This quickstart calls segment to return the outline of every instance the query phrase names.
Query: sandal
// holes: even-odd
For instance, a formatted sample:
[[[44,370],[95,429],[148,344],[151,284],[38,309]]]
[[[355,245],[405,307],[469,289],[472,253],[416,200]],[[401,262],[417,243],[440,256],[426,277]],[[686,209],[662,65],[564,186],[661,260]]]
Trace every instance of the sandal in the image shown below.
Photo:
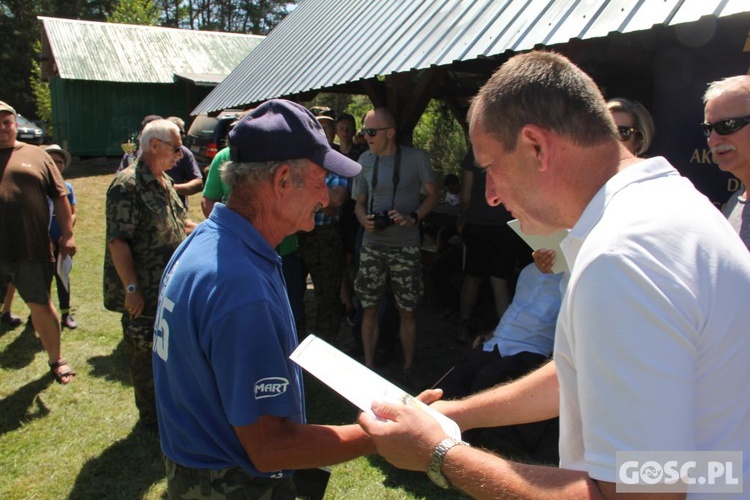
[[[72,378],[76,376],[76,373],[68,363],[66,359],[63,358],[54,363],[49,363],[51,373],[57,383],[62,384],[67,384],[71,382]],[[64,380],[66,377],[70,377],[66,383]],[[58,370],[56,369],[67,366],[68,367]]]

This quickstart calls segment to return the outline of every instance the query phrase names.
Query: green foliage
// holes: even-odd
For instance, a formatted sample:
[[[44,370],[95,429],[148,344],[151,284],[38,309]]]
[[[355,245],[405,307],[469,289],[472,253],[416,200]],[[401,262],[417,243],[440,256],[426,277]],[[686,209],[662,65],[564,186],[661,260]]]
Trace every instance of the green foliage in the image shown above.
[[[364,115],[373,108],[372,104],[368,97],[361,95],[352,96],[351,101],[347,107],[346,112],[354,116],[357,123],[358,128],[362,128]]]
[[[445,104],[438,100],[432,99],[428,105],[414,130],[413,139],[414,145],[428,151],[433,168],[440,179],[449,173],[454,173],[460,176],[461,162],[467,150],[467,140],[463,129]]]
[[[113,12],[107,16],[107,22],[125,24],[154,26],[158,24],[159,18],[159,14],[157,9],[152,0],[120,0],[115,6]]]
[[[52,109],[50,88],[48,82],[43,81],[42,76],[41,66],[36,59],[31,62],[31,78],[30,85],[35,99],[37,116],[45,122],[48,136],[53,136],[52,123]],[[41,56],[41,41],[36,41],[34,45],[34,52]]]

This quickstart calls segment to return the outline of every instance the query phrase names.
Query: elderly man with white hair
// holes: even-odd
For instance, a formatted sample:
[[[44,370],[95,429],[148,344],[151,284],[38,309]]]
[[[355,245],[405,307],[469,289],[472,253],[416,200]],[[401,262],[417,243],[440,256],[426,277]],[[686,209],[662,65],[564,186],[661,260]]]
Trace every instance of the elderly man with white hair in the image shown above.
[[[106,249],[104,267],[104,305],[108,309],[122,314],[123,333],[141,426],[155,431],[157,427],[151,356],[159,281],[163,270],[172,254],[195,224],[187,219],[187,212],[175,190],[171,179],[166,173],[182,155],[179,127],[168,120],[158,119],[144,126],[140,139],[140,155],[136,165],[117,173],[108,190],[106,202]]]
[[[750,181],[750,127],[746,127],[750,122],[750,75],[740,75],[713,82],[708,87],[703,99],[705,104],[703,130],[714,159],[721,170],[729,172],[741,181],[742,185],[731,197],[724,209],[724,213],[745,244],[750,250],[750,209],[747,204]]]

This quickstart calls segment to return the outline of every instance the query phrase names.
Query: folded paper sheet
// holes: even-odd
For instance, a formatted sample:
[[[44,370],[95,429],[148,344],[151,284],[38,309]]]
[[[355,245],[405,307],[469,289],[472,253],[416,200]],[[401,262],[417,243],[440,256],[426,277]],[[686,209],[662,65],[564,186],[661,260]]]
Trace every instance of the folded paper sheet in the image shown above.
[[[374,400],[396,401],[413,405],[422,409],[438,421],[446,433],[457,440],[461,438],[460,429],[454,421],[419,401],[398,387],[318,337],[310,334],[297,348],[289,358],[366,413],[374,417],[370,406]]]
[[[531,235],[524,233],[521,229],[519,220],[517,218],[506,223],[534,250],[545,249],[554,250],[556,253],[555,260],[551,272],[555,274],[570,270],[565,258],[559,245],[568,234],[568,230],[561,230],[549,235]]]

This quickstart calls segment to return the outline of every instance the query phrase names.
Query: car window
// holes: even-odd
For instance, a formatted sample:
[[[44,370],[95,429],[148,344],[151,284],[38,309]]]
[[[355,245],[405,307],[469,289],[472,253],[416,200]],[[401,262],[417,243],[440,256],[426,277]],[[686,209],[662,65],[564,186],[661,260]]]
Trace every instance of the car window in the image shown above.
[[[203,115],[198,115],[189,128],[188,135],[197,136],[195,137],[203,136],[212,137],[218,120],[216,118]]]
[[[24,117],[20,115],[17,115],[17,123],[19,126],[26,127],[31,127],[36,128],[36,125],[29,120]]]

